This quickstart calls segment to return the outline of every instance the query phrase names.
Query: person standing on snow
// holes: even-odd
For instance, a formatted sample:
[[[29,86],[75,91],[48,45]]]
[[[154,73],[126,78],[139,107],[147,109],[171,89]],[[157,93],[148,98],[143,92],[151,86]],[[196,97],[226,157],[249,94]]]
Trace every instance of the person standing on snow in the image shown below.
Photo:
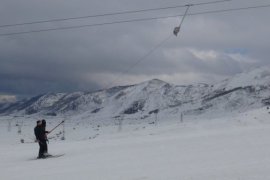
[[[36,137],[36,140],[39,144],[39,151],[38,158],[46,158],[45,154],[44,153],[46,152],[47,148],[47,140],[46,140],[47,138],[46,133],[48,133],[48,131],[45,131],[44,125],[42,125],[42,121],[38,120],[37,123],[36,127],[34,129],[34,133]]]

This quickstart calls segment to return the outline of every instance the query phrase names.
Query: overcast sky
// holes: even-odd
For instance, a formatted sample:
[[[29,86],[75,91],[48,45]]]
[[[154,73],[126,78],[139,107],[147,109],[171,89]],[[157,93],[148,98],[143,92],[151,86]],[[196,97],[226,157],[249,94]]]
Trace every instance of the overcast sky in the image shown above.
[[[93,91],[99,89],[120,85],[134,84],[156,78],[175,84],[208,83],[213,83],[247,70],[261,66],[269,65],[270,23],[270,7],[243,11],[187,16],[178,37],[173,36],[163,45],[129,71],[126,71],[154,47],[171,34],[173,30],[180,22],[181,17],[148,21],[117,24],[66,30],[26,34],[0,37],[0,96],[5,97],[25,97],[50,92]],[[30,0],[0,0],[0,25],[51,19],[74,17],[122,11],[163,7],[212,1],[210,0],[94,0],[48,0],[44,1]],[[186,8],[178,8],[168,10],[129,14],[69,21],[20,26],[4,28],[0,28],[0,34],[5,33],[90,24],[151,17],[183,14]],[[224,3],[191,7],[189,13],[270,4],[270,0],[232,0]]]

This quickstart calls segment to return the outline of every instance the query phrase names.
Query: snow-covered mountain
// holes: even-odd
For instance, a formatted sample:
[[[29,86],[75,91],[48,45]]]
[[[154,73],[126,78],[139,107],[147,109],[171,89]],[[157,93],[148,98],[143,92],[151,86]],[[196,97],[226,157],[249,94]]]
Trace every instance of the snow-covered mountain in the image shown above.
[[[157,79],[150,80],[139,84],[127,86],[121,86],[95,92],[54,93],[48,93],[44,95],[40,95],[27,100],[18,101],[9,105],[0,105],[0,113],[5,114],[40,114],[53,116],[70,114],[74,115],[83,113],[93,116],[106,116],[115,117],[123,115],[143,118],[148,117],[150,113],[156,110],[164,114],[170,113],[199,114],[210,112],[223,112],[242,111],[267,105],[270,105],[270,71],[268,67],[263,67],[248,72],[239,74],[233,77],[216,84],[211,85],[205,84],[181,85],[173,85]]]

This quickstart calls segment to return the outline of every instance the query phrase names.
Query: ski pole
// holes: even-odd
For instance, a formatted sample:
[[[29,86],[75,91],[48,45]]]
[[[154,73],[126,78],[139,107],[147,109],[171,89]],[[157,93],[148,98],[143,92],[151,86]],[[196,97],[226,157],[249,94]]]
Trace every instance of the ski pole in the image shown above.
[[[48,134],[55,130],[55,129],[63,123],[66,121],[64,120],[62,121],[49,132]]]

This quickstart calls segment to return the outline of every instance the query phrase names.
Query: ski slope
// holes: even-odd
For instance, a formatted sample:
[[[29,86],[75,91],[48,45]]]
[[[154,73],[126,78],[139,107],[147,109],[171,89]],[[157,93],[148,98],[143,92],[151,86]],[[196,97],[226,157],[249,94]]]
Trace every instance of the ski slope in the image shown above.
[[[17,134],[16,127],[12,123],[12,129],[8,131],[6,117],[1,117],[0,124],[0,180],[46,180],[50,179],[63,180],[72,180],[76,179],[85,180],[196,180],[265,180],[270,179],[270,113],[265,107],[247,112],[229,116],[216,118],[202,117],[192,117],[184,119],[184,123],[180,123],[177,119],[162,121],[155,125],[147,123],[129,124],[123,125],[121,133],[115,125],[101,127],[98,134],[85,125],[77,126],[75,131],[70,124],[66,124],[66,141],[52,139],[49,144],[49,153],[54,154],[66,153],[63,157],[40,160],[33,160],[37,155],[38,145],[34,143],[20,143],[19,141],[22,136]],[[34,120],[23,128],[24,136],[26,141],[26,134],[32,134]],[[91,133],[96,136],[86,138]]]

